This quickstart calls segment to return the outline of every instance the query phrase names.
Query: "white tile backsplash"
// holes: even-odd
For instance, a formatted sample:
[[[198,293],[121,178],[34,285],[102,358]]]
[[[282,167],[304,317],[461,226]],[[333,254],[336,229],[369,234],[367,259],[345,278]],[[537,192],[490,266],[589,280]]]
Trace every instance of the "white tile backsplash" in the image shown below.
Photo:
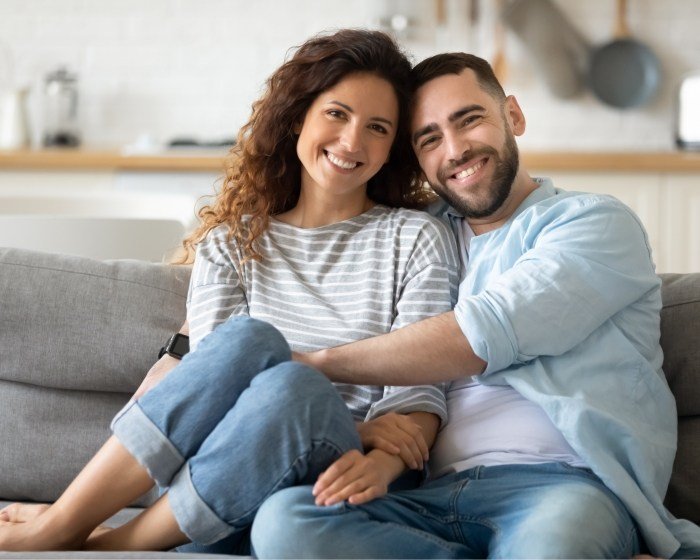
[[[379,19],[398,11],[406,13],[416,25],[403,43],[416,61],[441,50],[471,50],[487,58],[492,55],[493,0],[447,0],[448,23],[442,31],[435,33],[433,0],[0,0],[0,43],[10,48],[14,61],[14,83],[33,87],[30,108],[35,142],[39,137],[42,75],[59,65],[66,65],[79,74],[81,123],[85,143],[94,146],[124,145],[145,134],[163,142],[180,135],[213,140],[232,136],[244,122],[268,75],[283,61],[289,49],[319,31],[341,27],[376,26]],[[543,85],[536,65],[514,35],[507,35],[506,53],[509,69],[506,90],[517,96],[529,120],[529,129],[520,144],[529,149],[637,150],[672,149],[675,93],[681,74],[700,67],[700,0],[628,0],[629,23],[635,37],[648,43],[662,61],[664,80],[656,100],[642,108],[622,112],[603,106],[588,92],[572,100],[556,99]],[[608,41],[612,35],[615,6],[614,0],[555,1],[592,45]],[[481,19],[477,28],[470,27],[467,19],[469,2],[480,2]]]

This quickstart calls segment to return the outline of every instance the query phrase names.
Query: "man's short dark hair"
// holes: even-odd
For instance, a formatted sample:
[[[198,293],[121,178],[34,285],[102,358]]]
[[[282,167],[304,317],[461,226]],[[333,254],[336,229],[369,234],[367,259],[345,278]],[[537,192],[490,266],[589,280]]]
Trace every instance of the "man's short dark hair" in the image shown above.
[[[447,74],[459,74],[466,68],[473,70],[482,89],[499,101],[505,100],[506,96],[502,87],[488,62],[477,56],[461,52],[437,54],[424,60],[413,68],[412,73],[414,92],[426,83],[434,79]]]

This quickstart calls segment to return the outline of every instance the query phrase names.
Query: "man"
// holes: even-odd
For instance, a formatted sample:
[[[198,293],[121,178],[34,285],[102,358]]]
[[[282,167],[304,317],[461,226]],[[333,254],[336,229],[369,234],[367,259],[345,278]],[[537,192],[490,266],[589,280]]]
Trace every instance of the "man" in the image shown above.
[[[532,179],[520,165],[515,138],[525,132],[525,118],[514,96],[506,97],[488,64],[475,56],[459,53],[434,56],[415,67],[416,88],[412,119],[412,142],[425,177],[450,207],[444,213],[459,240],[464,268],[456,310],[381,336],[298,358],[319,368],[334,381],[367,384],[415,384],[454,380],[448,395],[449,422],[443,427],[431,454],[431,479],[419,489],[392,493],[364,504],[332,503],[338,487],[327,487],[321,478],[312,491],[307,487],[289,489],[272,496],[260,511],[253,528],[253,546],[259,557],[508,557],[512,558],[629,557],[646,549],[657,556],[700,555],[700,528],[687,521],[674,519],[662,505],[671,472],[676,442],[676,407],[661,370],[662,354],[659,344],[660,281],[655,274],[645,231],[633,212],[611,197],[559,191],[548,180]],[[353,485],[334,474],[337,484]]]

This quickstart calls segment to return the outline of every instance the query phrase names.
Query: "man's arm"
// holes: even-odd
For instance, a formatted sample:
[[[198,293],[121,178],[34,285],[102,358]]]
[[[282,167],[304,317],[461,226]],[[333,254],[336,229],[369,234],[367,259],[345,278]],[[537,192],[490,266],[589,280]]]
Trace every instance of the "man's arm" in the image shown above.
[[[341,346],[307,354],[295,353],[294,358],[320,370],[333,381],[366,385],[412,385],[431,384],[479,374],[485,369],[486,363],[475,354],[455,319],[454,312],[448,312],[409,325],[386,334]]]

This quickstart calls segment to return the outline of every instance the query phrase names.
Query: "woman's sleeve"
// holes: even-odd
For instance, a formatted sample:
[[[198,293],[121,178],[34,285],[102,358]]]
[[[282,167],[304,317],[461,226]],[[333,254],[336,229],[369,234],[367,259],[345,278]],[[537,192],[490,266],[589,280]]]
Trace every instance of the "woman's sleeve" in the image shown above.
[[[424,223],[418,235],[408,258],[405,275],[397,288],[398,294],[392,331],[417,321],[452,310],[457,298],[459,278],[459,262],[454,237],[446,225],[436,219],[426,215]],[[389,412],[405,413],[414,412],[430,412],[439,416],[443,425],[447,422],[446,400],[445,395],[448,383],[433,385],[409,386],[385,386],[383,398],[372,405],[367,416],[367,420]]]
[[[248,315],[248,308],[244,285],[241,279],[241,267],[237,252],[233,243],[227,239],[227,229],[220,227],[210,232],[204,241],[198,244],[190,284],[187,303],[187,313],[190,329],[190,345],[192,349],[209,333],[233,315]]]

